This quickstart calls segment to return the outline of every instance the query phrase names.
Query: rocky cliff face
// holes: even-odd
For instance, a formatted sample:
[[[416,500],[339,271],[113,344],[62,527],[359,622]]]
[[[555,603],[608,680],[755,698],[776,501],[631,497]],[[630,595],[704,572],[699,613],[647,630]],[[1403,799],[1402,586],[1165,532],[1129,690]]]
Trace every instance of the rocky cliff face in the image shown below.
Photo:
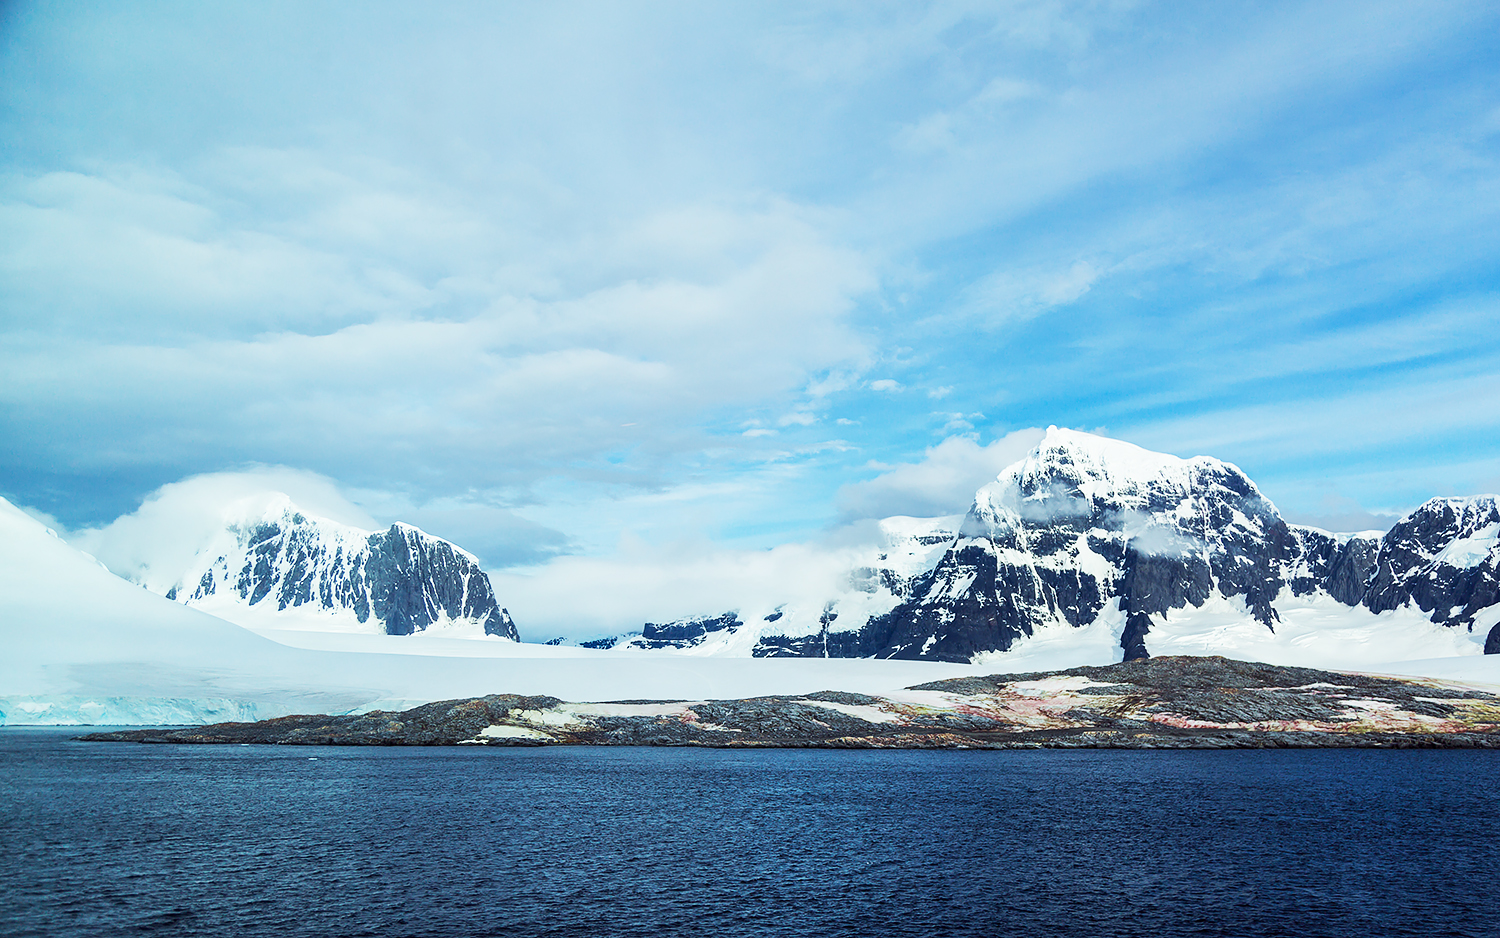
[[[367,532],[303,514],[283,498],[262,512],[228,520],[222,536],[199,554],[194,565],[165,596],[233,619],[236,606],[257,613],[320,613],[346,624],[350,620],[390,635],[409,635],[439,624],[478,627],[486,634],[520,641],[509,613],[497,604],[488,578],[471,554],[408,525],[397,524],[382,532]]]

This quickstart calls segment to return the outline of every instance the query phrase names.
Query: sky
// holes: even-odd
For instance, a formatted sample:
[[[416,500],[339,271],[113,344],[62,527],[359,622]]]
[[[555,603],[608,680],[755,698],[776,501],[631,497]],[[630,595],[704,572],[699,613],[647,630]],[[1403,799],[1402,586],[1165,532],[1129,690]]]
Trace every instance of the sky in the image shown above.
[[[465,546],[496,571],[590,570],[628,580],[648,567],[816,542],[885,515],[962,513],[978,487],[1058,424],[1184,456],[1213,455],[1241,466],[1290,519],[1344,531],[1381,527],[1429,497],[1500,491],[1500,7],[1488,3],[1326,2],[584,3],[8,3],[0,14],[0,494],[67,530],[98,528],[199,476],[233,485],[300,478],[376,525],[403,519]]]

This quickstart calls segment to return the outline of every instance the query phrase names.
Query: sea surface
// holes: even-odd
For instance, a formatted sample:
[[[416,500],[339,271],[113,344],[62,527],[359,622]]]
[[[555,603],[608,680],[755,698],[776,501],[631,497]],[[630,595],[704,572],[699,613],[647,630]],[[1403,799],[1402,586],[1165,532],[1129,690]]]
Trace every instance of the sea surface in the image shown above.
[[[8,936],[223,935],[389,936],[1077,936],[1500,936],[1499,753],[1482,751],[871,751],[578,748],[521,749],[165,746],[71,742],[77,729],[0,729],[0,933]]]

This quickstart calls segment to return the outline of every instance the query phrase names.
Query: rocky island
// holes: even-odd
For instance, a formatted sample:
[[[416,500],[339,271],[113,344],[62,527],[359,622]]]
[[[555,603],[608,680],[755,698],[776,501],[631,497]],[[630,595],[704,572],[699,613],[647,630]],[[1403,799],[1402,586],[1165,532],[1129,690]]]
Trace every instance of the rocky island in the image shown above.
[[[649,745],[723,747],[922,748],[1206,748],[1314,747],[1437,747],[1500,748],[1500,696],[1444,682],[1276,666],[1222,658],[1182,656],[1132,660],[1107,666],[944,680],[878,696],[831,691],[795,696],[727,700],[570,703],[552,697],[503,694],[431,703],[404,711],[335,716],[307,715],[170,730],[146,729],[88,734],[82,740],[181,743],[328,745]]]

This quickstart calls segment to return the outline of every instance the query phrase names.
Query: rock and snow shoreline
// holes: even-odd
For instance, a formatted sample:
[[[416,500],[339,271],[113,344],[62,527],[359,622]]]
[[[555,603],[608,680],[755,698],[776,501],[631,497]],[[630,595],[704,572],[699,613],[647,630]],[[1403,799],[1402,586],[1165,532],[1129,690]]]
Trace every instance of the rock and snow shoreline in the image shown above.
[[[735,748],[792,747],[843,748],[1105,748],[1423,747],[1500,749],[1500,695],[1452,683],[1274,666],[1222,658],[1181,656],[1128,661],[1109,666],[943,680],[877,696],[838,691],[732,700],[569,703],[554,697],[505,694],[433,703],[399,712],[380,711],[348,716],[309,715],[174,730],[148,729],[87,734],[80,740],[194,744],[390,745],[440,746],[653,745]]]

